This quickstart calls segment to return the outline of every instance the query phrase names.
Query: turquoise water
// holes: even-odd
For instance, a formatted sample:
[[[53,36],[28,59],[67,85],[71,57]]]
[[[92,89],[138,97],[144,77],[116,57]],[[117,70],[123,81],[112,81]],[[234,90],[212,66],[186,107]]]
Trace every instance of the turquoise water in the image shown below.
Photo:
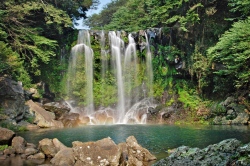
[[[41,130],[18,133],[18,135],[24,137],[26,141],[31,143],[38,144],[38,142],[44,138],[51,138],[49,139],[57,138],[64,144],[69,147],[72,147],[72,141],[80,141],[84,142],[91,141],[96,141],[104,138],[109,137],[116,143],[125,142],[127,137],[134,135],[140,145],[147,149],[159,159],[160,159],[166,156],[168,150],[184,145],[192,147],[196,147],[203,148],[210,144],[214,144],[219,142],[225,139],[231,138],[235,138],[245,143],[250,142],[250,126],[187,126],[165,125],[106,125],[102,126],[96,125],[91,126],[87,126],[75,128],[59,129],[45,129]]]

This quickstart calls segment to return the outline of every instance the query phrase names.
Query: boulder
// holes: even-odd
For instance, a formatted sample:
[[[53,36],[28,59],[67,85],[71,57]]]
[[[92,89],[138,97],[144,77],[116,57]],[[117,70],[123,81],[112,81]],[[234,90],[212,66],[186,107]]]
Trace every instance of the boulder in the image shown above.
[[[77,141],[73,142],[73,150],[76,161],[76,166],[80,166],[85,165],[83,166],[103,165],[115,165],[113,166],[119,165],[120,155],[121,157],[121,152],[118,146],[110,139],[112,138],[104,138],[104,139],[94,142],[88,142],[84,143]]]
[[[65,148],[61,150],[55,155],[56,156],[49,161],[54,165],[61,166],[68,166],[68,165],[70,166],[75,164],[75,160],[74,155],[72,148]]]
[[[232,103],[236,101],[236,99],[234,97],[230,96],[231,97],[227,97],[227,98],[223,103],[222,101],[222,105],[226,107]]]
[[[234,110],[236,113],[239,113],[246,112],[244,111],[246,107],[245,106],[245,105],[234,103],[232,103],[228,105],[227,108],[230,109]]]
[[[32,155],[28,156],[27,159],[45,159],[45,157],[46,157],[44,153],[40,152],[39,153]]]
[[[17,122],[23,119],[23,118],[25,114],[28,109],[26,105],[25,104],[25,95],[24,91],[22,87],[22,83],[21,82],[17,82],[8,77],[0,77],[0,88],[1,86],[0,95],[0,107],[3,111],[4,117],[6,120],[6,116],[12,120],[16,121]]]
[[[14,148],[10,146],[4,150],[4,155],[9,156],[13,154],[15,154],[15,148]]]
[[[246,112],[241,112],[243,113],[239,113],[236,118],[232,120],[232,124],[248,124],[249,116]]]
[[[33,148],[26,148],[24,152],[25,155],[28,156],[36,154],[38,151],[37,149]]]
[[[112,108],[108,107],[109,108],[101,108],[97,110],[99,111],[95,111],[95,113],[90,116],[92,116],[95,118],[91,118],[91,122],[89,123],[98,124],[114,124],[114,110]]]
[[[12,131],[8,129],[0,127],[0,145],[4,145],[8,144],[6,145],[11,145],[11,142],[13,138],[15,135],[16,134]]]
[[[120,165],[124,166],[123,165],[125,166],[127,164],[128,156],[127,144],[124,142],[120,143],[118,145],[122,153],[121,152]]]
[[[235,124],[240,125],[238,124],[243,125],[248,124],[249,116],[249,114],[245,112],[241,112],[243,113],[239,113],[236,118],[230,119],[232,117],[234,116],[230,116],[230,118],[228,116],[222,116],[224,117],[218,116],[216,116],[213,121],[213,124],[218,125],[232,125],[230,124],[237,125]]]
[[[39,144],[38,148],[41,152],[45,154],[46,157],[51,158],[55,156],[58,151],[57,146],[56,148],[52,140],[47,138],[46,138],[44,139],[40,141],[39,140]]]
[[[50,102],[52,103],[47,103],[43,105],[43,107],[46,111],[53,112],[55,115],[55,119],[57,120],[64,115],[64,114],[69,112],[70,110],[70,108],[69,108],[65,105],[58,102]]]
[[[58,151],[68,148],[67,146],[66,146],[62,143],[56,138],[55,138],[53,139],[52,140],[53,144],[55,147],[57,151]]]
[[[30,100],[25,103],[29,106],[31,113],[32,111],[35,115],[35,121],[33,122],[37,123],[38,126],[44,128],[49,127],[53,127],[60,128],[64,127],[62,122],[54,120],[55,118],[55,117],[54,113],[46,111],[46,110],[37,104],[35,103],[31,100]]]
[[[107,121],[110,116],[108,115],[106,111],[97,111],[94,116],[95,119],[97,124],[106,124]]]
[[[40,128],[40,127],[34,124],[28,123],[30,122],[24,121],[23,120],[17,123],[18,126],[22,126],[26,128],[28,130],[35,130]]]
[[[27,143],[26,146],[26,148],[36,148],[36,145],[32,143]]]
[[[128,153],[128,162],[127,160],[128,165],[143,166],[148,164],[148,162],[155,160],[156,160],[156,157],[150,153],[147,149],[144,148],[140,145],[138,143],[134,136],[131,136],[127,138],[126,141]]]
[[[29,95],[31,99],[36,101],[40,99],[41,97],[41,96],[37,89],[35,88],[30,88],[27,93],[29,93]]]
[[[65,149],[69,148],[67,147],[56,138],[52,139],[44,138],[46,139],[42,139],[44,140],[39,141],[38,149],[43,153],[44,153],[46,157],[51,158],[55,156],[58,152],[64,149]]]
[[[0,154],[0,160],[4,160],[8,157],[6,155]]]
[[[163,166],[161,165],[170,166],[176,166],[183,165],[187,166],[200,165],[231,165],[235,165],[231,162],[238,160],[236,159],[240,157],[237,151],[239,148],[241,144],[241,142],[235,139],[226,139],[228,140],[224,140],[217,144],[211,145],[203,149],[195,148],[190,148],[186,146],[182,146],[175,149],[173,153],[164,159],[161,160],[152,165],[155,166]]]
[[[145,122],[147,119],[148,108],[152,109],[153,108],[157,105],[153,103],[156,102],[150,98],[146,98],[138,102],[131,107],[126,114],[125,119],[127,123],[145,123]]]
[[[66,113],[62,115],[59,119],[63,124],[65,127],[74,127],[78,126],[82,123],[79,117],[81,116],[77,113]],[[89,119],[88,120],[89,122]]]
[[[19,136],[16,137],[14,137],[12,141],[12,146],[15,150],[17,154],[21,154],[24,153],[26,145],[27,144],[25,140],[23,140],[25,139]]]

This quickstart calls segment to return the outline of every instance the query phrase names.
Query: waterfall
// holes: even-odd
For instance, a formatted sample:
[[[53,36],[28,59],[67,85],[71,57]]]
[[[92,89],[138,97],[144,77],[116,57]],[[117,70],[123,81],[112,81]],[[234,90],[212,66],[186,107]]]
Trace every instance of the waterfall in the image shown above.
[[[152,97],[153,89],[153,72],[152,61],[152,57],[150,49],[150,45],[147,35],[147,33],[145,33],[146,41],[146,46],[147,50],[146,57],[146,65],[147,71],[146,69],[147,75],[147,82],[150,95],[149,96],[151,95]]]
[[[126,95],[127,100],[126,105],[127,103],[127,108],[130,108],[132,104],[132,99],[131,92],[132,94],[132,89],[135,85],[137,82],[138,76],[137,61],[136,48],[136,44],[134,40],[134,39],[130,33],[128,37],[129,41],[128,45],[125,51],[124,69],[124,80],[125,88],[126,88],[128,92],[127,97]],[[133,100],[137,101],[139,99],[135,98]],[[136,92],[134,93],[138,93],[140,92]]]
[[[106,40],[104,31],[101,31],[100,35],[100,39],[101,53],[101,83],[102,81],[101,93],[103,94],[105,90],[105,86],[106,74],[108,70],[108,58],[107,51],[105,49],[105,42]],[[102,98],[102,105],[104,102],[105,98]]]
[[[147,115],[149,107],[154,107],[153,103],[149,101],[153,91],[152,87],[153,83],[152,59],[150,49],[149,42],[146,33],[146,63],[139,61],[136,51],[137,51],[134,36],[131,34],[128,35],[128,42],[125,48],[125,42],[122,40],[120,32],[111,31],[108,33],[109,49],[106,49],[106,40],[104,31],[95,34],[99,35],[100,49],[100,57],[96,56],[97,63],[102,65],[95,68],[101,73],[95,73],[96,75],[101,74],[100,80],[94,80],[94,54],[91,45],[89,32],[86,30],[80,30],[78,36],[77,44],[72,48],[68,71],[67,90],[68,104],[71,108],[71,112],[80,114],[81,119],[89,124],[121,124],[134,123],[143,124],[147,123]],[[106,108],[102,107],[105,105],[105,97],[109,95],[109,92],[105,92],[111,88],[111,91],[117,95],[110,98],[118,101],[114,103]],[[94,98],[93,91],[98,98],[95,100],[99,108],[94,108]],[[139,68],[141,70],[147,72],[139,72]]]
[[[82,30],[80,31],[79,31],[77,44],[72,48],[71,53],[70,66],[69,64],[68,75],[67,88],[68,96],[71,97],[74,90],[72,81],[76,80],[74,79],[79,79],[80,76],[78,70],[78,65],[82,65],[81,62],[84,61],[84,66],[85,74],[82,79],[86,81],[86,85],[85,89],[86,93],[84,100],[87,106],[86,107],[84,112],[88,115],[92,114],[94,110],[93,91],[93,60],[94,54],[93,56],[93,51],[90,46],[90,35],[88,31],[86,30]]]
[[[114,61],[113,66],[113,68],[116,73],[117,84],[118,94],[118,100],[116,116],[116,123],[122,123],[125,113],[125,104],[124,87],[123,83],[122,66],[122,48],[124,47],[124,43],[120,36],[119,32],[116,32],[119,34],[115,35],[117,34],[113,31],[112,30],[109,34],[110,41],[111,53],[112,60]]]

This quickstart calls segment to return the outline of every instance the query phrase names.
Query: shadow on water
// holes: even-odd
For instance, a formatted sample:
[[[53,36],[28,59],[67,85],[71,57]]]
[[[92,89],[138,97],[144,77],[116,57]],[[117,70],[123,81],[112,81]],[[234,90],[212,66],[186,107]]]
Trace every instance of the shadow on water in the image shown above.
[[[33,131],[18,133],[18,135],[24,137],[27,142],[33,143],[37,145],[39,141],[45,138],[51,138],[49,139],[57,138],[64,144],[69,147],[72,147],[72,142],[75,141],[87,142],[90,141],[96,141],[104,138],[109,137],[117,144],[121,142],[125,142],[127,137],[134,135],[140,145],[147,149],[159,159],[166,157],[168,153],[167,152],[168,150],[184,145],[191,147],[203,148],[211,144],[217,143],[225,139],[234,138],[239,139],[242,143],[246,143],[250,142],[250,126],[206,126],[200,125],[196,126],[190,125],[134,125],[91,125],[76,128],[56,129],[44,129]]]

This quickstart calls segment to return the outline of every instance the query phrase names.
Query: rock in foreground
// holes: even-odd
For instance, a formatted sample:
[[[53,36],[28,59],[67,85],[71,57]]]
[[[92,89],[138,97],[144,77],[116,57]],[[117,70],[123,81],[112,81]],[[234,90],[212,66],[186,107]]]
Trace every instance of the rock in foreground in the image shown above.
[[[170,156],[155,163],[154,166],[178,166],[183,165],[187,166],[202,165],[206,165],[231,166],[249,166],[250,164],[250,143],[245,145],[241,146],[241,142],[235,139],[227,139],[217,144],[211,145],[203,149],[195,148],[190,148],[186,146],[182,146],[175,149],[173,153]]]
[[[92,166],[99,165],[106,166],[110,165],[111,166],[128,165],[143,166],[147,166],[149,162],[157,158],[151,154],[148,150],[140,146],[134,136],[127,137],[126,143],[122,143],[117,146],[111,138],[105,138],[101,140],[94,142],[85,142],[85,143],[77,141],[73,142],[73,148],[63,149],[59,151],[51,161],[54,164],[62,165],[64,164],[68,165],[83,166],[81,165],[88,166]],[[65,155],[62,154],[67,154],[67,159],[65,159]],[[120,145],[123,144],[123,146]]]
[[[50,161],[51,165],[64,166],[98,166],[96,165],[105,166],[148,166],[150,161],[156,160],[156,157],[151,154],[148,150],[142,147],[138,143],[134,136],[128,137],[126,141],[117,145],[110,137],[106,138],[93,142],[85,142],[75,141],[72,143],[73,147],[67,147],[56,138],[52,139],[45,138],[40,141],[38,147],[33,144],[28,144],[21,136],[17,136],[13,138],[9,138],[8,142],[11,142],[11,146],[10,146],[0,153],[0,161],[5,160],[2,162],[8,165],[6,159],[12,158],[16,156],[20,156],[24,160],[40,161],[42,162],[46,161]]]

